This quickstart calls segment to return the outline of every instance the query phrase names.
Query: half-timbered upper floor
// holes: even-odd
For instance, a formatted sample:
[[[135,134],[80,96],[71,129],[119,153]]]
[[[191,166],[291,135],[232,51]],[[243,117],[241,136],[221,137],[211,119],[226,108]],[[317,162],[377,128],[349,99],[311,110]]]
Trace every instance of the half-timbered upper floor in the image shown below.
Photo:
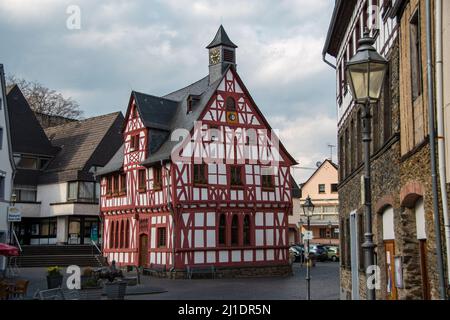
[[[328,55],[334,58],[336,70],[336,100],[338,119],[338,126],[341,127],[352,112],[354,105],[349,88],[346,70],[346,64],[354,55],[358,49],[359,45],[359,41],[363,36],[364,30],[369,29],[370,35],[376,39],[375,47],[381,55],[388,58],[391,50],[395,44],[398,34],[398,23],[396,18],[392,17],[392,13],[395,1],[389,0],[347,0],[345,1],[336,1],[334,13],[329,29],[326,43],[323,51],[324,59]]]

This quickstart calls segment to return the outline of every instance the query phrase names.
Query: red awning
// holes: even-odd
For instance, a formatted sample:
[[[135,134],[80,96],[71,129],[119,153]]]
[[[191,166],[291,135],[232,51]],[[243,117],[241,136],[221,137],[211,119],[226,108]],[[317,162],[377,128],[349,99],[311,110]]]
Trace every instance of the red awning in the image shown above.
[[[12,246],[2,243],[0,243],[0,256],[18,256],[19,254],[19,249],[16,247]]]

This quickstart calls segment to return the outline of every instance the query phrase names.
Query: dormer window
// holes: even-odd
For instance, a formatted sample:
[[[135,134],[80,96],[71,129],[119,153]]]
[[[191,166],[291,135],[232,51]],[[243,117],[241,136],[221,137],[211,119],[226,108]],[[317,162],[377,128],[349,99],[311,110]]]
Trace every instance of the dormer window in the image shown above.
[[[187,99],[187,113],[193,112],[192,111],[193,107],[200,101],[200,96],[196,95],[189,95]]]

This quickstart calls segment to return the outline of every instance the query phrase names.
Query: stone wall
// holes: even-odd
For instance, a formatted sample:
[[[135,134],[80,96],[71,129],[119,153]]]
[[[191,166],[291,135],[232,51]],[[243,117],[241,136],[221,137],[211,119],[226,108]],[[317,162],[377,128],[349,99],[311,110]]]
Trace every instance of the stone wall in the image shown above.
[[[217,279],[246,278],[271,277],[288,277],[293,276],[293,272],[292,265],[259,266],[239,267],[219,267],[215,269],[214,277]],[[164,271],[145,269],[144,274],[160,278],[179,279],[186,279],[188,276],[186,270]],[[194,273],[192,277],[194,279],[212,279],[212,272],[205,269]]]
[[[376,246],[377,263],[380,268],[381,289],[376,291],[377,299],[386,299],[386,265],[382,232],[382,219],[381,214],[387,206],[392,206],[394,210],[394,225],[400,224],[400,202],[399,198],[400,188],[400,148],[399,133],[400,129],[399,116],[399,92],[398,88],[399,68],[398,43],[391,50],[390,56],[391,74],[391,107],[392,135],[390,139],[384,141],[380,149],[373,152],[371,157],[372,183],[372,220],[374,239]],[[341,222],[349,217],[351,212],[356,211],[360,217],[364,217],[364,208],[361,204],[361,177],[364,172],[362,165],[341,183],[339,189],[341,230],[346,230]],[[347,299],[351,296],[351,266],[344,266],[341,261],[341,299]],[[364,252],[360,249],[360,260],[359,277],[360,299],[366,299],[366,280],[363,265],[363,258]],[[381,124],[378,133],[384,137],[383,127]],[[384,107],[384,100],[382,95],[380,107]],[[341,260],[346,259],[341,256]]]

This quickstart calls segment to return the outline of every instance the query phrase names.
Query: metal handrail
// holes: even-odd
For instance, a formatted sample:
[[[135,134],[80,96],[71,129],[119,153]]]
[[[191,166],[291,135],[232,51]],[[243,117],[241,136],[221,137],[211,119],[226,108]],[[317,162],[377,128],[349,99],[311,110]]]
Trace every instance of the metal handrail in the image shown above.
[[[23,252],[22,248],[15,232],[13,228],[12,231],[14,238],[15,239],[20,252]]]
[[[95,242],[96,241],[91,240],[92,245],[97,249],[98,253],[102,254],[102,252]]]

